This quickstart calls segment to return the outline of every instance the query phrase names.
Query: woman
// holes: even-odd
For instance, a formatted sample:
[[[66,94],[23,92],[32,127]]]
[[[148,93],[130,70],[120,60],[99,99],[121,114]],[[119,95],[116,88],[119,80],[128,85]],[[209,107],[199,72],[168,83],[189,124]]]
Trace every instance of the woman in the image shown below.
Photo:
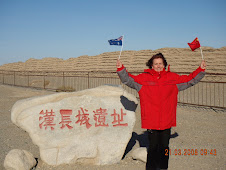
[[[142,128],[147,129],[149,141],[150,145],[149,146],[147,158],[146,169],[151,169],[155,170],[156,168],[167,169],[168,165],[169,154],[164,154],[169,150],[169,146],[170,132],[171,127],[176,126],[176,118],[177,98],[178,92],[192,86],[200,81],[204,77],[205,73],[206,64],[204,60],[201,63],[200,67],[193,72],[189,75],[179,75],[175,73],[166,70],[167,62],[165,58],[162,53],[158,53],[151,58],[146,64],[150,68],[143,71],[145,72],[136,76],[132,75],[126,71],[120,60],[117,60],[117,72],[122,82],[123,83],[132,88],[136,89],[139,94],[140,99],[141,111],[141,120]]]

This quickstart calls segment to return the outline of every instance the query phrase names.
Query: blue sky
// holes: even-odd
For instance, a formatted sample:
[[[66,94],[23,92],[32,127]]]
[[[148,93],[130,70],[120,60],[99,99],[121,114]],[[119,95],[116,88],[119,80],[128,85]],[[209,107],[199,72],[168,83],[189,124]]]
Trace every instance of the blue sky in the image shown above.
[[[110,46],[107,40],[117,38],[122,35],[125,35],[123,50],[144,50],[149,49],[153,50],[167,47],[188,48],[187,42],[192,42],[197,36],[202,46],[207,46],[217,48],[226,46],[226,0],[191,0],[187,1],[177,0],[82,0],[0,0],[0,65],[20,61],[24,62],[30,58],[40,59],[46,57],[56,57],[66,59],[83,55],[94,56],[105,52],[120,51],[120,46]]]

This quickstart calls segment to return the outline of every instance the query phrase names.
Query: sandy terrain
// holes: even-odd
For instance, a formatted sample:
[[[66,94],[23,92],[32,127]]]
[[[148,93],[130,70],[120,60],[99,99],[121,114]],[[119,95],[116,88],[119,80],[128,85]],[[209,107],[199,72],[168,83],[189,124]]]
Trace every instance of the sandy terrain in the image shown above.
[[[225,131],[226,129],[226,110],[221,111],[204,108],[198,108],[186,106],[178,106],[177,117],[177,127],[172,129],[172,134],[170,142],[171,154],[169,164],[169,170],[179,170],[183,169],[186,170],[198,170],[203,169],[208,170],[219,169],[226,169],[225,143],[226,135]],[[1,134],[0,140],[1,144],[0,169],[4,169],[3,164],[6,154],[13,149],[24,149],[32,153],[38,160],[38,164],[36,169],[43,170],[48,170],[52,169],[61,170],[63,169],[68,170],[120,170],[140,170],[145,169],[145,163],[132,159],[129,152],[120,163],[113,165],[100,166],[82,165],[78,164],[72,165],[63,165],[56,167],[52,167],[47,165],[40,160],[39,151],[38,147],[33,144],[28,134],[13,124],[10,118],[10,112],[13,105],[16,101],[27,97],[44,95],[54,93],[49,91],[30,89],[10,86],[0,85],[0,115],[1,123],[0,121]],[[138,106],[136,113],[137,119],[132,139],[129,144],[128,151],[141,146],[147,146],[146,134],[144,130],[140,128],[140,109]],[[206,154],[201,155],[202,148],[210,151],[216,149],[216,155],[210,154],[204,155]],[[197,149],[198,155],[191,154],[185,156],[185,151],[188,151],[188,149],[195,150]],[[175,155],[180,149],[182,154],[180,155]]]

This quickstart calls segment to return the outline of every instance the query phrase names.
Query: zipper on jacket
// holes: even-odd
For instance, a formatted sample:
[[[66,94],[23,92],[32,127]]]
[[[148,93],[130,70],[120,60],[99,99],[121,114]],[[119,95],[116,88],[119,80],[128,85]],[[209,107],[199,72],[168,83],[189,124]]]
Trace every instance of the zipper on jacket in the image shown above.
[[[158,80],[157,79],[158,83],[159,99],[159,131],[161,128],[160,127],[161,117],[162,113],[161,115],[161,95],[159,82],[160,76],[160,71],[159,74],[157,78]]]

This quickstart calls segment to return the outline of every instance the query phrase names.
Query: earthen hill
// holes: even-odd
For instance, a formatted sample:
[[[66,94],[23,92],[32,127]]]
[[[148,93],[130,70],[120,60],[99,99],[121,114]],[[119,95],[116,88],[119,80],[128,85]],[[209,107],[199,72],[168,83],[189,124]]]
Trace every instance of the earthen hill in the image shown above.
[[[103,53],[99,55],[93,56],[81,56],[76,58],[72,58],[65,60],[57,58],[30,59],[25,62],[21,62],[5,64],[0,66],[0,70],[23,71],[103,71],[112,72],[116,71],[116,61],[119,55],[119,51],[114,52],[109,52]],[[174,72],[190,72],[195,69],[200,65],[201,59],[201,54],[199,49],[192,51],[188,48],[163,48],[156,50],[151,50],[129,51],[122,51],[121,60],[127,69],[131,72],[143,72],[144,69],[147,68],[145,65],[149,58],[153,55],[160,52],[163,53],[167,60],[168,64],[170,64],[170,70]],[[226,74],[226,46],[218,49],[207,47],[202,47],[204,57],[208,65],[207,70],[208,73],[222,73]]]

